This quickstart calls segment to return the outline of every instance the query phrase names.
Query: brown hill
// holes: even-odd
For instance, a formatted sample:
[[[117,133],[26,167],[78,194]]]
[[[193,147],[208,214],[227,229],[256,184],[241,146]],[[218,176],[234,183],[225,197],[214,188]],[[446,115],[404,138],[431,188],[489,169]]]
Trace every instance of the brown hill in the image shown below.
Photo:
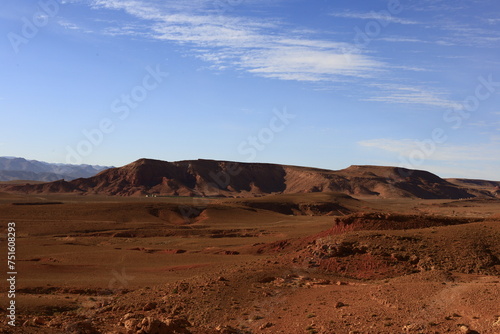
[[[449,182],[460,187],[462,187],[470,189],[470,192],[476,194],[490,196],[500,197],[500,182],[496,181],[491,181],[471,179],[445,179]]]
[[[354,166],[338,171],[301,167],[260,163],[243,163],[208,160],[199,160],[172,162],[147,159],[141,159],[122,167],[109,169],[89,178],[82,178],[67,182],[62,180],[43,184],[21,185],[0,185],[2,191],[26,193],[61,193],[100,194],[126,196],[203,196],[226,197],[252,197],[275,193],[291,194],[296,193],[327,192],[339,192],[357,197],[412,198],[423,198],[427,199],[448,198],[454,199],[472,197],[479,195],[492,196],[461,185],[451,183],[429,172],[393,167],[367,166]]]

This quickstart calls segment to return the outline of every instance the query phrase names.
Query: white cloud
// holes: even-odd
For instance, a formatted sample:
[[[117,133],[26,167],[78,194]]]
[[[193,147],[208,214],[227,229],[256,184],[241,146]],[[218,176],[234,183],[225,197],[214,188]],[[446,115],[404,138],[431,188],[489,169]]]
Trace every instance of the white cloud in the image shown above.
[[[475,122],[469,123],[470,126],[484,128],[494,127],[498,127],[500,126],[500,122],[489,122],[481,120]]]
[[[127,25],[107,28],[104,32],[111,35],[122,34],[131,35],[144,34],[150,38],[192,46],[198,57],[210,63],[217,69],[232,67],[263,77],[287,80],[310,81],[332,81],[341,80],[340,77],[352,77],[365,78],[383,70],[384,64],[347,43],[337,43],[318,39],[298,38],[292,33],[276,33],[277,23],[273,22],[223,15],[216,15],[198,10],[213,3],[206,0],[198,0],[189,4],[168,1],[160,4],[147,3],[137,0],[95,0],[92,8],[103,9],[122,10],[143,22],[143,27]]]
[[[59,19],[57,22],[60,26],[66,29],[71,30],[82,30],[82,28],[77,25],[73,23],[63,19]]]
[[[252,73],[256,73],[262,76],[290,80],[318,81],[331,79],[336,75],[363,77],[368,77],[376,69],[381,66],[379,63],[363,55],[352,55],[347,57],[337,50],[330,50],[319,48],[302,47],[291,45],[286,45],[276,48],[269,48],[251,52],[241,57],[241,66],[245,68]]]
[[[444,31],[440,43],[443,45],[459,45],[479,47],[489,48],[496,47],[496,46],[500,40],[500,34],[496,28],[488,28],[484,26],[479,27],[475,26],[472,26],[472,23],[446,21],[442,24],[434,24],[434,29],[440,29]],[[469,22],[476,22],[476,20],[472,20]]]
[[[419,39],[415,38],[403,37],[381,37],[376,40],[382,41],[400,43],[429,43],[429,41]]]
[[[483,20],[489,24],[493,25],[498,24],[500,23],[500,18],[483,18]]]
[[[380,102],[400,104],[405,104],[422,105],[447,109],[463,110],[463,106],[461,103],[451,100],[445,97],[446,94],[434,91],[424,88],[390,84],[372,84],[371,86],[376,87],[380,89],[380,93],[376,96],[364,99],[364,101]]]
[[[383,22],[403,24],[408,25],[413,25],[419,23],[415,21],[405,19],[391,15],[387,11],[387,14],[374,12],[365,13],[355,12],[344,12],[342,13],[331,13],[330,15],[334,17],[347,18],[355,19],[370,20],[374,20]]]

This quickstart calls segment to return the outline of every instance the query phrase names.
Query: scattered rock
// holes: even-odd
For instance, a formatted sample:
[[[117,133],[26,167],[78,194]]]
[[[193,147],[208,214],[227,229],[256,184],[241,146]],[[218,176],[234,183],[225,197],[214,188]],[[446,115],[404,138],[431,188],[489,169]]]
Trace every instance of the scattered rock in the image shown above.
[[[268,322],[266,323],[261,326],[260,327],[261,330],[264,329],[272,327],[274,324],[270,322]]]
[[[187,329],[187,327],[191,327],[191,325],[189,321],[183,318],[168,318],[165,322],[166,325],[168,330],[169,330],[168,334],[172,333],[181,334],[188,334],[192,333]]]
[[[149,317],[145,317],[140,324],[141,329],[140,333],[149,334],[171,334],[166,324],[160,320]]]
[[[227,255],[237,255],[241,254],[237,251],[229,251],[228,250],[224,251],[224,254]]]
[[[72,334],[100,334],[100,333],[94,326],[91,321],[81,321],[77,322],[71,323],[65,326],[65,333]]]
[[[126,320],[123,322],[123,326],[129,331],[133,331],[137,330],[139,323],[139,321],[140,320],[131,318],[131,319]]]
[[[215,328],[216,332],[217,331],[221,334],[237,334],[241,332],[237,329],[230,326],[226,326],[220,325]]]
[[[132,233],[128,232],[117,232],[112,235],[113,238],[133,238],[136,236]]]
[[[121,320],[123,321],[136,317],[133,313],[128,313],[124,315]]]
[[[422,326],[415,324],[409,324],[402,327],[402,330],[406,332],[411,332],[420,331],[422,328]]]
[[[157,307],[157,303],[155,302],[150,302],[146,304],[143,308],[144,311],[149,311],[155,309]]]
[[[268,283],[272,282],[277,278],[273,277],[269,277],[271,276],[263,278],[258,281],[260,283]]]
[[[339,301],[339,303],[338,301],[335,305],[335,308],[340,308],[346,306],[346,304],[343,304],[345,303]]]
[[[470,329],[469,326],[465,325],[461,324],[463,325],[459,325],[459,329],[461,333],[468,334],[480,334],[477,331],[473,330]]]
[[[33,327],[42,326],[46,325],[47,322],[41,317],[34,317],[23,322],[22,326],[26,327],[29,326]]]

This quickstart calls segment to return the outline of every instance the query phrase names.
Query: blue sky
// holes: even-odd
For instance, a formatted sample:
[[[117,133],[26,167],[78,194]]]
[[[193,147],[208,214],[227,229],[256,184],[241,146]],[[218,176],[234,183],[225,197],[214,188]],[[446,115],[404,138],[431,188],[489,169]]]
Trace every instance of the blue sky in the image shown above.
[[[208,0],[175,1],[137,0],[55,0],[23,1],[5,0],[0,15],[1,52],[0,57],[0,156],[17,156],[51,162],[83,163],[120,166],[143,157],[172,161],[198,158],[276,163],[338,169],[354,164],[390,165],[429,170],[441,176],[500,179],[500,3],[494,0],[466,1],[414,0],[327,1],[323,0]]]

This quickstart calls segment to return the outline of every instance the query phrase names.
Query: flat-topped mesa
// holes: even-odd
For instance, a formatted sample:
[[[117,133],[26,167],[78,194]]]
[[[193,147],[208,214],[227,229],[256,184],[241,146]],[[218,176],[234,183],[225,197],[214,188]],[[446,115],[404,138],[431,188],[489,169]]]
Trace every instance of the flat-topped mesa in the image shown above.
[[[342,170],[335,171],[315,168],[262,163],[244,163],[203,159],[172,162],[150,159],[140,159],[122,167],[108,169],[90,178],[82,178],[71,181],[17,186],[5,185],[0,188],[4,191],[31,193],[72,193],[129,196],[159,195],[180,196],[198,196],[251,197],[275,193],[339,192],[358,197],[408,198],[464,198],[478,196],[496,196],[490,192],[470,192],[469,188],[451,183],[427,171],[413,170],[397,167],[354,165]]]

